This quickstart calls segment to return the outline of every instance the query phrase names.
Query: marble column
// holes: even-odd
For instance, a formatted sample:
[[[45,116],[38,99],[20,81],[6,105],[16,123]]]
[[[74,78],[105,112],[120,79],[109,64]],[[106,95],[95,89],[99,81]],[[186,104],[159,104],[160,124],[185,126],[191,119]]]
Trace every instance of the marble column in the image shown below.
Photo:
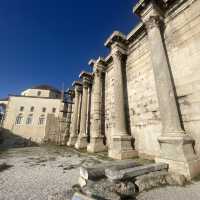
[[[87,124],[88,106],[88,95],[89,89],[91,82],[91,74],[86,72],[82,72],[79,77],[83,79],[83,88],[82,101],[81,108],[80,125],[80,132],[76,143],[75,146],[76,149],[82,149],[87,148],[87,143],[88,138],[87,131]]]
[[[70,134],[71,118],[72,114],[72,109],[74,94],[74,90],[70,89],[69,88],[67,92],[68,98],[68,100],[67,105],[68,103],[67,110],[67,114],[66,123],[66,127],[64,137],[64,145],[67,145],[67,141],[69,140]]]
[[[113,60],[113,66],[114,74],[113,72],[114,80],[114,103],[113,108],[114,108],[113,112],[115,113],[114,122],[114,126],[112,129],[112,138],[111,147],[109,150],[109,155],[111,158],[118,159],[126,159],[131,158],[139,156],[138,155],[137,151],[134,150],[131,142],[132,138],[128,133],[128,129],[127,126],[128,122],[126,118],[125,108],[124,81],[122,67],[124,67],[123,62],[123,60],[127,53],[127,49],[126,44],[127,41],[125,36],[122,33],[115,31],[107,41],[105,45],[108,47],[111,47],[111,53]]]
[[[141,17],[145,25],[147,32],[151,53],[154,74],[157,93],[158,100],[161,119],[162,125],[162,135],[158,139],[161,149],[160,156],[156,158],[156,162],[164,162],[169,164],[169,170],[174,172],[183,174],[189,179],[197,175],[200,171],[200,162],[199,158],[195,155],[194,146],[193,148],[194,142],[190,135],[186,134],[182,127],[177,105],[177,102],[172,79],[173,79],[170,69],[167,53],[164,42],[163,36],[162,25],[164,22],[163,18],[164,14],[162,11],[162,8],[153,1],[144,1],[143,6],[137,5],[135,12]]]
[[[79,104],[81,100],[82,87],[82,83],[78,81],[74,82],[73,84],[75,92],[74,109],[73,108],[72,120],[70,134],[69,141],[67,143],[68,146],[74,146],[76,142],[78,137],[79,121],[78,122],[79,118]]]
[[[103,78],[105,71],[105,61],[102,59],[100,58],[96,61],[92,60],[88,63],[93,67],[93,71],[94,77],[92,91],[92,111],[91,109],[92,114],[90,136],[90,143],[87,147],[87,151],[92,153],[105,151],[107,149],[106,148],[103,142],[104,137],[102,134],[102,116],[103,112],[102,108],[103,100],[103,93],[102,95],[103,89]]]

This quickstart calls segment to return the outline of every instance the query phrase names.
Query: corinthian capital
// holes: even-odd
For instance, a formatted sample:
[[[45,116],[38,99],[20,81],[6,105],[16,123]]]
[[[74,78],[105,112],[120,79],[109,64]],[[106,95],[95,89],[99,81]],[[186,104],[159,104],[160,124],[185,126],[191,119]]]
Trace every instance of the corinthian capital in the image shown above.
[[[122,60],[123,57],[127,55],[127,47],[125,45],[118,43],[114,43],[111,47],[111,53],[112,57],[117,59]]]
[[[83,86],[84,88],[88,88],[89,86],[92,82],[93,75],[92,74],[88,72],[82,71],[79,76],[81,79],[82,77]]]
[[[74,81],[72,85],[74,87],[75,91],[75,95],[76,95],[81,92],[82,92],[82,82],[78,81]]]
[[[151,16],[146,20],[145,19],[144,23],[146,27],[147,30],[149,30],[156,27],[160,28],[161,22],[161,18],[158,16]]]
[[[91,59],[88,64],[93,67],[93,71],[96,75],[96,73],[101,74],[103,74],[105,71],[106,66],[106,62],[103,58],[99,57],[97,60]]]

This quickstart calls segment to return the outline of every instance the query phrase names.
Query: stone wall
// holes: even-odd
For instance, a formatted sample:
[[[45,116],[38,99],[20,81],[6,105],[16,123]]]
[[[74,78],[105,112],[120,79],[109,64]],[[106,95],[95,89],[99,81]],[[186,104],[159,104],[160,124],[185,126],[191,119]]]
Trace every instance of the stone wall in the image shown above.
[[[187,133],[191,134],[194,139],[196,144],[195,148],[199,155],[200,152],[200,136],[199,132],[200,128],[200,66],[200,7],[200,1],[196,0],[197,1],[188,1],[176,10],[169,14],[169,15],[166,19],[165,40],[171,68],[175,84],[181,112],[184,127]]]
[[[113,94],[113,88],[114,84],[113,73],[112,67],[113,63],[111,61],[108,66],[108,70],[106,71],[105,80],[105,130],[106,142],[109,149],[111,141],[112,133],[112,127],[114,126],[113,121],[115,114],[113,108],[114,99]]]
[[[200,16],[198,11],[200,10],[200,1],[187,1],[180,6],[171,8],[165,21],[164,39],[174,80],[184,126],[186,132],[192,135],[196,142],[195,150],[200,154],[200,138],[199,134],[200,122],[199,124],[200,116],[200,81],[199,70],[200,58],[199,54],[200,50]],[[128,50],[128,54],[125,69],[126,67],[126,79],[128,99],[128,103],[127,110],[129,119],[127,119],[127,123],[132,136],[135,138],[135,148],[141,154],[154,157],[159,155],[160,147],[157,139],[161,134],[162,129],[154,77],[148,39],[142,24],[139,24],[127,37],[130,42]],[[113,103],[113,86],[114,84],[112,62],[109,62],[107,68],[105,82],[105,131],[109,147],[112,132],[113,122],[115,116],[115,112],[112,107]],[[141,29],[140,33],[137,29]]]
[[[132,135],[135,139],[135,148],[138,150],[139,154],[146,154],[155,156],[159,154],[159,145],[157,139],[161,132],[161,126],[156,91],[155,87],[154,78],[148,42],[146,34],[142,33],[142,37],[138,38],[130,44],[129,49],[129,55],[128,55],[126,68],[127,74],[128,98],[129,105],[130,125]]]

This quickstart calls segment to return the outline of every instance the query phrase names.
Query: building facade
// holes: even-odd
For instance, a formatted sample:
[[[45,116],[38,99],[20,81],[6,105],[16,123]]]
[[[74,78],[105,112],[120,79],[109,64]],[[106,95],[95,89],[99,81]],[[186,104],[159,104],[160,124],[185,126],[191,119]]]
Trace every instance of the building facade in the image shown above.
[[[73,91],[70,95],[72,100],[68,109],[68,123],[71,125],[65,130],[68,135],[63,143],[78,149],[87,149],[88,152],[98,152],[107,150],[109,156],[115,159],[125,159],[139,156],[141,157],[155,159],[156,162],[164,162],[169,164],[169,170],[174,172],[183,174],[189,179],[200,173],[200,136],[199,132],[200,126],[200,67],[200,17],[199,13],[200,7],[200,0],[140,0],[134,7],[133,12],[140,17],[141,21],[127,36],[116,30],[108,39],[104,45],[110,49],[109,55],[104,58],[99,58],[89,62],[93,69],[92,73],[83,72],[80,74],[81,82],[77,81],[73,83]]]
[[[3,127],[24,138],[32,140],[39,143],[43,142],[45,136],[49,130],[49,121],[50,115],[53,124],[60,115],[61,107],[64,105],[61,99],[61,92],[50,86],[44,85],[40,85],[42,86],[37,86],[31,89],[28,89],[22,92],[21,95],[10,95],[8,101],[7,101],[5,117],[3,124]]]

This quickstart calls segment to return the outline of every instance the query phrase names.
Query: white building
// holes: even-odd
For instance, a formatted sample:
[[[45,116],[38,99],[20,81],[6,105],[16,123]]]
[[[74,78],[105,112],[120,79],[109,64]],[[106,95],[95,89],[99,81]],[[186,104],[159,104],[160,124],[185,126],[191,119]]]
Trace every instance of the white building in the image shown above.
[[[3,125],[4,129],[8,129],[15,134],[22,136],[24,138],[31,139],[36,142],[42,142],[45,136],[46,132],[50,129],[47,127],[49,123],[47,121],[48,115],[55,116],[55,120],[59,115],[61,107],[62,109],[61,93],[60,91],[50,86],[46,85],[40,85],[24,91],[19,95],[9,95],[8,101],[3,103],[7,105],[6,108],[5,119]]]

